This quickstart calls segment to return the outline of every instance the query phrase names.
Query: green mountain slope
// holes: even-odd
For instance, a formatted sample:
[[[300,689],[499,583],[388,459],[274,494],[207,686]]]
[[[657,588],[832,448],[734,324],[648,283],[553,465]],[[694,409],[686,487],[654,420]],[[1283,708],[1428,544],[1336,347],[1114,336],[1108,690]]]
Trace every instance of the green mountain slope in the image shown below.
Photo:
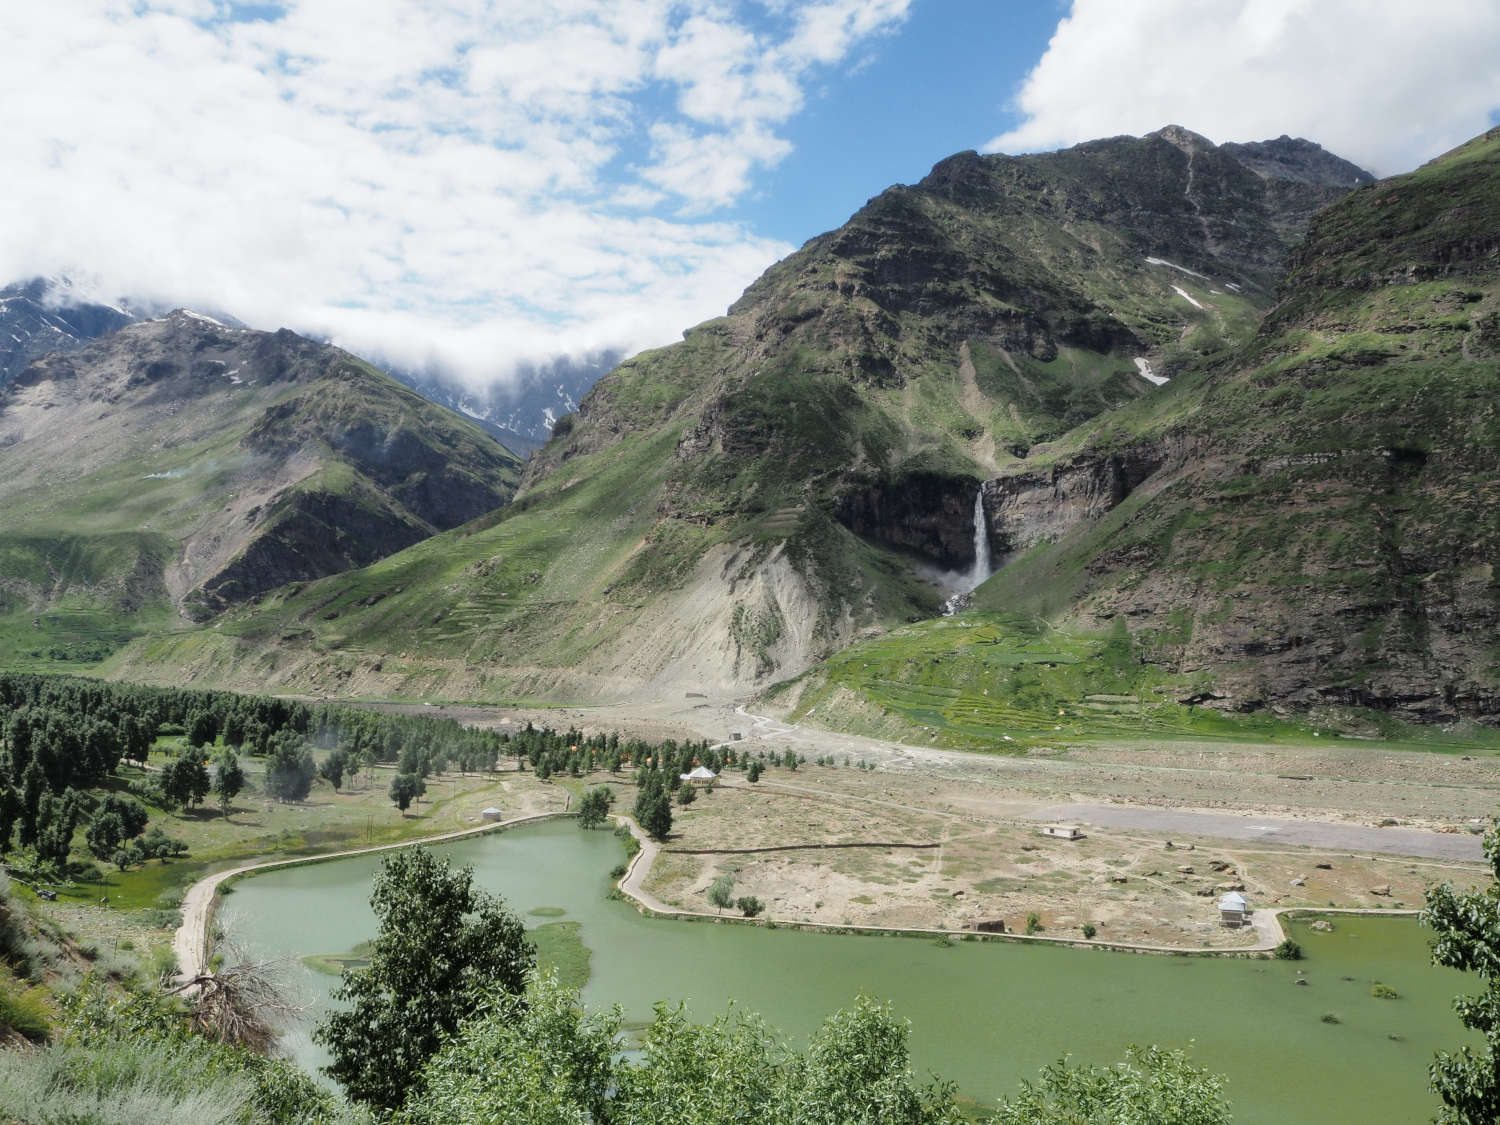
[[[1297,180],[1278,179],[1175,127],[1145,138],[1111,138],[1058,153],[1019,157],[960,155],[940,163],[920,185],[891,189],[769,271],[722,317],[692,329],[679,344],[635,357],[602,380],[527,466],[517,503],[489,520],[425,542],[357,573],[307,585],[220,620],[211,632],[163,638],[131,650],[131,672],[330,690],[409,694],[615,696],[643,689],[741,689],[802,668],[871,627],[936,614],[945,591],[930,576],[973,565],[972,512],[978,485],[1079,424],[1153,395],[1153,382],[1233,348],[1253,333],[1305,213],[1364,174],[1336,159]]]
[[[272,334],[227,327],[192,313],[135,325],[77,351],[50,355],[23,370],[0,396],[0,640],[12,664],[97,661],[132,634],[182,625],[283,584],[358,567],[495,508],[512,494],[519,471],[515,457],[468,423],[415,395],[350,355],[284,331]]]
[[[975,624],[994,627],[994,610],[1048,621],[1076,640],[1124,629],[1135,654],[1128,677],[1114,671],[1040,693],[1033,725],[1116,683],[1148,704],[1283,713],[1365,707],[1420,721],[1500,720],[1500,471],[1500,129],[1406,175],[1365,188],[1321,212],[1293,258],[1281,299],[1251,342],[1144,400],[1093,421],[984,485],[992,542],[1012,559],[977,595]],[[837,695],[842,703],[819,710],[868,724],[871,714],[932,723],[914,702],[894,701],[878,680],[891,675],[892,654],[858,645],[798,688],[804,707]],[[955,715],[977,703],[986,648],[926,627],[908,643],[942,664],[933,689]],[[985,682],[1001,700],[1013,699],[1020,686],[1002,678]],[[991,740],[1006,723],[982,723]]]

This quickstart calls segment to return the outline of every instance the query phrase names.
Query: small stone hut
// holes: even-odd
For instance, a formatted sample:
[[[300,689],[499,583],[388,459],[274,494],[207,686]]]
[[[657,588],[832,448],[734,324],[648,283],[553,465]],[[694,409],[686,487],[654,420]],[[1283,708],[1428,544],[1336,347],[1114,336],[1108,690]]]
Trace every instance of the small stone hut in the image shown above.
[[[1250,912],[1247,901],[1243,895],[1235,891],[1230,891],[1222,896],[1218,902],[1218,908],[1220,912],[1221,925],[1236,927],[1248,924]]]
[[[501,820],[503,816],[503,812],[498,808],[492,806],[482,810],[481,815],[483,820],[489,822],[497,822]]]

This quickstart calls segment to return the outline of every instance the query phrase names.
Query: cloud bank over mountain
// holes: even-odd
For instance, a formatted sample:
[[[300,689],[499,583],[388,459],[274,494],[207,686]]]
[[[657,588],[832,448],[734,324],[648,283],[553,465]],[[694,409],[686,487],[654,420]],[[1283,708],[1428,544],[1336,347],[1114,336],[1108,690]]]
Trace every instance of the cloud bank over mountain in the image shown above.
[[[66,273],[97,294],[220,307],[259,327],[293,326],[408,367],[438,369],[477,381],[503,375],[518,363],[670,341],[684,326],[721,312],[751,278],[790,247],[758,236],[724,212],[788,151],[780,129],[804,106],[810,87],[902,22],[910,0],[712,3],[707,0],[468,0],[421,6],[318,0],[242,4],[216,0],[106,0],[88,5],[22,3],[0,6],[0,60],[10,89],[6,188],[0,195],[0,279]]]
[[[1023,120],[987,144],[989,151],[1043,150],[1110,135],[1143,133],[1176,122],[1220,142],[1260,139],[1287,133],[1307,137],[1381,176],[1402,172],[1462,142],[1494,123],[1500,97],[1500,6],[1489,0],[1138,0],[1074,0],[1042,58],[1021,85],[1015,105]]]

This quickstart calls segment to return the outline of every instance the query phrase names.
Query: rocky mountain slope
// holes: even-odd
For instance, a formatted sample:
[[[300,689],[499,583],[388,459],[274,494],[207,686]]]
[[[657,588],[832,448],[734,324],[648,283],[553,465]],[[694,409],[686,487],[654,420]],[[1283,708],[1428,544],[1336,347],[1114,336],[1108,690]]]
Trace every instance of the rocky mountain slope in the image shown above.
[[[1172,127],[1144,138],[1115,137],[1056,153],[1014,157],[961,154],[940,163],[919,185],[891,189],[769,271],[724,316],[689,331],[681,343],[633,358],[601,380],[528,465],[517,504],[492,520],[424,543],[364,570],[278,595],[219,622],[211,635],[134,652],[132,669],[343,690],[605,696],[698,685],[734,691],[801,668],[873,625],[936,614],[945,591],[932,576],[974,563],[973,504],[980,482],[1017,469],[1084,423],[1157,396],[1167,380],[1229,354],[1254,332],[1301,228],[1299,216],[1348,189],[1294,142],[1289,180],[1259,148],[1251,164],[1191,133]]]
[[[453,377],[437,373],[418,373],[391,366],[387,373],[426,398],[471,420],[508,448],[523,455],[546,443],[555,419],[576,410],[579,399],[623,357],[616,351],[581,360],[563,357],[546,364],[525,366],[512,377],[475,388]],[[170,312],[170,308],[139,301],[102,302],[67,279],[38,277],[0,287],[0,388],[28,364],[52,352],[73,350],[134,323]],[[212,317],[230,326],[246,327],[230,315],[215,311]]]
[[[1112,634],[1135,653],[1130,677],[1152,670],[1154,697],[1226,711],[1321,714],[1360,707],[1425,722],[1500,721],[1500,587],[1494,565],[1500,545],[1500,130],[1495,130],[1410,174],[1365,187],[1321,212],[1293,257],[1280,300],[1248,343],[1149,398],[1094,421],[984,483],[985,508],[994,545],[1014,557],[976,597],[981,610],[1028,614],[1086,637]],[[979,650],[966,647],[962,632],[930,632],[911,642],[941,669],[942,708],[978,711]],[[882,697],[875,652],[859,646],[842,654],[833,673],[851,716]]]
[[[0,396],[0,632],[20,652],[55,659],[95,659],[130,634],[177,624],[179,612],[199,619],[277,586],[361,566],[501,506],[514,490],[519,463],[494,440],[348,354],[297,336],[229,327],[199,314],[182,311],[133,325],[75,350],[55,351],[17,373]]]
[[[547,364],[527,365],[506,380],[497,380],[479,388],[447,375],[412,373],[396,367],[389,370],[392,376],[430,400],[468,417],[511,449],[525,455],[545,444],[557,419],[578,409],[578,403],[597,382],[623,358],[621,352],[608,352],[582,360],[563,356]]]
[[[107,335],[135,321],[138,316],[127,307],[102,303],[79,296],[63,279],[33,279],[0,287],[0,389],[30,363],[52,352],[75,349],[94,339]]]

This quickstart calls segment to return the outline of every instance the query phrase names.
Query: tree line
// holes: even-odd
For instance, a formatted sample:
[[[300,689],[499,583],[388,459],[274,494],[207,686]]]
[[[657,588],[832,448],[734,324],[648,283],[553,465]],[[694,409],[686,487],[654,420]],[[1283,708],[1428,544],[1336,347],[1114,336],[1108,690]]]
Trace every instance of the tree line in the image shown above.
[[[225,817],[249,784],[243,760],[251,757],[263,763],[261,786],[267,799],[288,802],[304,801],[320,778],[336,790],[376,765],[392,767],[389,797],[404,812],[426,793],[428,779],[453,768],[466,774],[493,771],[506,759],[542,778],[582,775],[595,770],[631,771],[654,808],[639,821],[659,839],[671,830],[671,804],[660,795],[675,794],[686,804],[697,792],[680,777],[701,764],[713,771],[741,770],[754,782],[767,767],[795,769],[807,761],[792,750],[752,753],[699,741],[649,741],[527,725],[511,732],[466,727],[452,718],[378,711],[336,703],[314,704],[235,692],[120,684],[56,675],[0,673],[0,857],[17,845],[30,851],[39,869],[65,875],[75,834],[83,827],[88,851],[99,861],[126,867],[183,853],[186,847],[159,827],[148,827],[148,808],[194,811],[211,801]],[[127,785],[113,779],[122,761],[143,765],[162,740],[175,749],[164,763]]]

